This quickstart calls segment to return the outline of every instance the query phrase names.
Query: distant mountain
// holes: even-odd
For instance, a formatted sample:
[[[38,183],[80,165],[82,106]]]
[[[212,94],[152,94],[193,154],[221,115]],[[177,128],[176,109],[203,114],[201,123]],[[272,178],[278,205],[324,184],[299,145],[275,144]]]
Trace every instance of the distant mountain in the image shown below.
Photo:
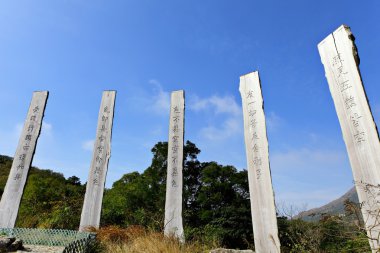
[[[339,198],[323,206],[318,208],[314,208],[307,211],[302,212],[295,217],[295,218],[299,218],[306,221],[315,221],[320,220],[320,218],[324,215],[328,214],[329,215],[335,215],[344,214],[345,212],[345,206],[344,204],[346,200],[348,200],[355,203],[359,203],[358,196],[355,187],[354,187],[349,190],[349,191]]]

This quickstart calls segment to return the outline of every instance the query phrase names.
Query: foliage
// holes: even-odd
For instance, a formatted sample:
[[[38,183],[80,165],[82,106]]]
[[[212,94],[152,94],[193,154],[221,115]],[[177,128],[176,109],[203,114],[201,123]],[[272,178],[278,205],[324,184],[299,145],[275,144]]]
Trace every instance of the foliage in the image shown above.
[[[247,172],[243,171],[238,172],[233,166],[221,166],[215,162],[201,163],[196,159],[200,151],[193,143],[187,141],[184,147],[184,166],[183,175],[184,179],[183,200],[183,217],[185,226],[186,238],[192,240],[201,240],[205,242],[219,242],[227,247],[238,248],[246,248],[253,243]],[[136,224],[160,231],[164,228],[163,220],[164,214],[166,184],[167,156],[167,143],[159,142],[152,149],[153,157],[151,166],[141,174],[137,172],[128,173],[114,183],[112,188],[106,191],[103,202],[102,225],[105,226],[115,224],[125,227]]]
[[[145,229],[141,227],[131,226],[125,229],[114,226],[104,227],[97,231],[97,238],[104,253],[105,252],[122,253],[126,252],[131,253],[138,253],[142,252],[149,253],[163,252],[168,253],[183,253],[206,252],[211,249],[219,246],[215,244],[205,245],[195,241],[193,242],[187,242],[183,245],[173,238],[164,237],[162,233],[157,233],[156,231]]]
[[[197,157],[201,151],[189,140],[184,147],[183,192],[183,221],[187,243],[184,247],[172,239],[163,238],[167,162],[168,146],[166,142],[159,142],[152,148],[153,158],[150,166],[143,173],[135,172],[127,173],[114,183],[111,189],[105,189],[101,221],[103,229],[99,230],[99,238],[105,248],[113,247],[114,252],[131,252],[145,245],[161,247],[166,252],[199,252],[198,250],[220,246],[231,248],[254,248],[247,170],[238,171],[232,166],[224,166],[214,162],[200,162]],[[78,229],[80,216],[86,187],[75,176],[65,179],[63,175],[49,170],[42,170],[32,167],[30,171],[20,208],[16,226],[22,227]],[[278,217],[278,226],[282,252],[370,252],[368,241],[362,227],[359,206],[346,202],[346,216],[323,216],[321,220],[316,222],[308,222],[290,217]],[[10,157],[0,156],[0,193],[2,194],[12,162]]]
[[[326,215],[318,222],[308,222],[298,219],[289,220],[284,217],[279,217],[278,220],[280,239],[282,247],[282,252],[307,252],[356,253],[371,252],[369,246],[368,239],[363,231],[352,222],[350,217],[342,216],[330,216]]]
[[[16,227],[37,228],[54,228],[77,229],[79,225],[80,214],[82,206],[85,187],[80,184],[79,178],[74,176],[67,179],[61,174],[48,170],[43,170],[33,167],[30,170],[27,182],[22,199],[16,223]],[[0,190],[2,195],[12,162],[12,159],[5,156],[0,156]]]

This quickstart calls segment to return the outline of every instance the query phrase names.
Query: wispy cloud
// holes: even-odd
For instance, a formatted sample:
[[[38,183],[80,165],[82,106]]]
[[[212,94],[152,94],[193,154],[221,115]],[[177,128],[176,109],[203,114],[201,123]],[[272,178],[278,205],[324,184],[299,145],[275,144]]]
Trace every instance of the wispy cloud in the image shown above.
[[[242,126],[242,121],[237,118],[227,118],[223,123],[221,126],[217,127],[213,125],[202,128],[200,132],[202,136],[209,140],[217,141],[218,140],[224,140],[240,132],[241,134],[243,125]]]
[[[200,129],[200,135],[205,138],[209,140],[215,141],[219,141],[227,139],[237,134],[242,132],[243,125],[242,120],[242,112],[241,108],[236,101],[234,97],[229,95],[223,96],[213,95],[209,97],[202,98],[195,95],[190,98],[189,109],[195,112],[203,112],[209,115],[214,119],[208,122],[209,125]],[[223,122],[218,124],[219,121]]]
[[[266,116],[266,122],[268,130],[269,131],[275,131],[279,129],[283,123],[284,121],[281,117],[276,114],[275,112],[271,111]]]
[[[45,136],[50,137],[53,135],[53,125],[50,123],[43,121],[42,124],[41,135]]]
[[[150,110],[157,114],[162,115],[167,115],[169,114],[170,104],[170,93],[164,90],[160,82],[155,79],[152,79],[148,82],[154,86],[153,91],[154,91],[153,100],[152,98],[153,104],[149,107],[149,111]]]
[[[235,98],[232,96],[227,96],[221,97],[216,95],[210,96],[212,97],[202,99],[197,96],[193,96],[190,100],[190,104],[189,106],[190,110],[196,111],[207,110],[213,110],[214,114],[219,114],[223,113],[232,115],[236,116],[241,115],[242,110],[240,106],[236,103]]]
[[[84,141],[82,144],[82,149],[87,151],[91,151],[93,150],[95,141],[93,140],[86,140],[88,141]]]

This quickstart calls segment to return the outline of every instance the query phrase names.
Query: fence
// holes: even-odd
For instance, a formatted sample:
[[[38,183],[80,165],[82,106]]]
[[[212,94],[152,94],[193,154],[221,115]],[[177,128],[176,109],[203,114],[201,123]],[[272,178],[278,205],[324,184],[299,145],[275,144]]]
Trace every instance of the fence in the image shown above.
[[[84,253],[88,251],[94,243],[96,234],[89,232],[80,232],[71,230],[55,229],[44,229],[22,228],[0,228],[0,234],[11,236],[15,237],[22,240],[24,244],[38,245],[51,246],[57,246],[64,247],[63,253]]]

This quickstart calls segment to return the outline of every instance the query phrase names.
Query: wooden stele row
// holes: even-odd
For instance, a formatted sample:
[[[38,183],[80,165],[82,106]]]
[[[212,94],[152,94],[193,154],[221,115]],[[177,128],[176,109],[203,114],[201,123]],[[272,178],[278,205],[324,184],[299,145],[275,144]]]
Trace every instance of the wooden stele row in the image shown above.
[[[185,104],[184,91],[182,90],[172,92],[171,97],[170,117],[169,126],[168,154],[167,163],[167,173],[166,196],[165,209],[164,234],[167,236],[173,236],[183,243],[185,240],[183,228],[182,213],[182,206],[183,172],[183,156],[184,134],[184,114]]]
[[[33,93],[32,101],[31,101],[28,112],[19,141],[10,172],[0,203],[0,228],[14,228],[20,204],[28,174],[32,162],[41,128],[48,96],[48,91],[39,91]]]
[[[113,122],[116,91],[104,91],[103,94],[100,108],[98,118],[96,137],[94,145],[93,155],[87,183],[85,197],[81,215],[79,231],[83,231],[89,228],[99,228],[100,217],[101,213],[103,195],[106,177],[111,150],[111,146],[112,128]]]
[[[275,205],[269,163],[269,156],[265,117],[263,107],[263,100],[258,72],[253,72],[240,77],[240,85],[239,89],[241,94],[242,100],[244,123],[244,131],[249,183],[250,198],[255,248],[255,252],[260,253],[275,253],[280,252],[280,242],[278,236],[278,232]]]
[[[359,68],[359,58],[354,42],[354,38],[349,27],[343,25],[323,40],[318,46],[319,51],[326,75],[330,90],[335,106],[349,158],[358,195],[370,245],[373,252],[377,252],[380,248],[379,242],[380,230],[380,205],[379,201],[380,167],[380,146],[378,132],[367,99],[361,78]]]

